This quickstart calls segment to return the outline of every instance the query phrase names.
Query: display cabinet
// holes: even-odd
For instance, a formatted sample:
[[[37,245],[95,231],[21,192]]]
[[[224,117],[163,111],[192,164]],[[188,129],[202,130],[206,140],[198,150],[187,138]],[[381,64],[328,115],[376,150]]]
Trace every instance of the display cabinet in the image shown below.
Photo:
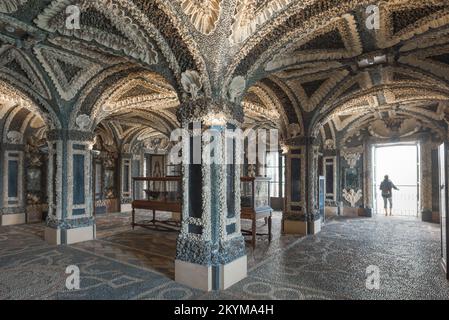
[[[178,230],[180,225],[180,219],[158,220],[156,218],[157,211],[162,212],[169,212],[180,215],[182,207],[182,200],[181,177],[133,177],[133,184],[132,218],[132,224],[133,230],[135,226],[155,228],[164,231],[171,231]],[[136,222],[136,209],[148,210],[152,211],[152,219]]]
[[[251,242],[253,249],[256,245],[256,236],[261,235],[268,236],[270,242],[272,238],[272,215],[273,209],[271,208],[270,197],[270,178],[262,177],[241,177],[241,219],[246,220],[251,220],[252,224],[251,230],[242,230],[242,234],[251,236]],[[257,233],[257,220],[264,219],[265,223],[268,224],[268,234]]]

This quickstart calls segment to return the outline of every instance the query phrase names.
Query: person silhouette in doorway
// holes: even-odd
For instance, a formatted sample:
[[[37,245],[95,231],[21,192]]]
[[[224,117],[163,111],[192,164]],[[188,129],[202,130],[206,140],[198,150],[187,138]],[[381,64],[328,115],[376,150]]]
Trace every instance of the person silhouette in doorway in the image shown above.
[[[382,191],[382,197],[384,201],[384,203],[385,215],[388,216],[388,202],[390,206],[390,216],[392,216],[393,200],[392,191],[393,189],[398,190],[399,190],[390,179],[388,175],[385,175],[384,179],[380,186],[380,190]]]

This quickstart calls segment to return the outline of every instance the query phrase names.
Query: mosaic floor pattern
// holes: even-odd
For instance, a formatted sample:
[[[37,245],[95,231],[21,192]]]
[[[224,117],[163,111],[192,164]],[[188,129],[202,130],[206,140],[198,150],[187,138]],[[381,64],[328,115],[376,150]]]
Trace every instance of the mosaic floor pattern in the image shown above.
[[[354,219],[338,218],[329,221],[319,235],[302,238],[291,236],[280,236],[280,214],[276,214],[273,222],[274,238],[270,244],[264,237],[259,238],[255,252],[248,246],[249,277],[224,292],[205,293],[174,283],[174,262],[176,234],[138,228],[133,231],[129,224],[129,214],[97,216],[98,239],[71,246],[49,246],[43,240],[43,224],[6,227],[0,228],[0,299],[222,299],[445,299],[449,299],[449,282],[445,280],[439,265],[439,226],[409,219],[380,217],[375,219],[359,218]],[[81,273],[81,290],[69,291],[64,287],[68,276],[64,271],[69,264],[79,266]],[[368,266],[377,266],[380,271],[380,290],[366,290],[366,271]]]

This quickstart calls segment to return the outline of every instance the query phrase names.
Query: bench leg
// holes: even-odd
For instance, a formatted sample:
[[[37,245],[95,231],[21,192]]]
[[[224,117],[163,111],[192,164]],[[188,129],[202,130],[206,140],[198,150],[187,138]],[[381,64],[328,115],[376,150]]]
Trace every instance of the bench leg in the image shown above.
[[[272,238],[272,218],[271,214],[268,218],[268,226],[269,238],[269,242],[271,242]]]
[[[257,219],[253,218],[252,223],[252,246],[254,250],[256,246],[256,220]]]

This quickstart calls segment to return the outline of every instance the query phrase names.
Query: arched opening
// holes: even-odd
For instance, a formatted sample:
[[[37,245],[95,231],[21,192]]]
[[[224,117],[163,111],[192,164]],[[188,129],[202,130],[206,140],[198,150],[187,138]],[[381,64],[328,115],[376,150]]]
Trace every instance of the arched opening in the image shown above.
[[[342,105],[331,109],[331,113],[321,117],[322,121],[318,121],[313,129],[323,143],[322,159],[324,163],[318,167],[318,174],[327,178],[326,194],[331,195],[332,201],[327,201],[326,211],[330,214],[349,215],[355,216],[364,215],[372,216],[385,213],[382,194],[387,195],[380,188],[384,176],[389,175],[391,179],[401,180],[405,169],[405,164],[400,172],[378,172],[387,168],[401,168],[401,164],[393,165],[395,161],[407,161],[409,169],[415,167],[415,172],[408,175],[417,177],[415,183],[408,182],[403,185],[402,192],[396,192],[397,208],[396,216],[409,215],[420,217],[425,221],[439,222],[437,192],[431,188],[438,183],[438,147],[445,138],[447,97],[444,92],[421,91],[417,88],[413,94],[401,99],[401,92],[409,91],[407,87],[386,87],[390,95],[382,103],[378,96],[354,94],[354,98],[346,99]],[[379,147],[413,145],[418,146],[414,156],[408,159],[402,158],[386,160],[379,159]],[[378,161],[390,161],[391,167]],[[410,206],[405,205],[401,208],[400,202],[408,202]],[[390,215],[390,202],[387,206]],[[409,214],[400,211],[409,210]],[[417,210],[410,210],[414,206]]]
[[[21,92],[4,82],[0,82],[0,131],[1,135],[0,148],[1,152],[0,169],[2,178],[0,182],[0,195],[1,221],[0,225],[5,226],[24,224],[44,224],[48,211],[47,175],[48,171],[48,148],[46,136],[50,126],[47,118],[37,105]]]
[[[172,165],[168,156],[172,145],[170,138],[171,132],[179,126],[176,114],[179,104],[176,92],[163,76],[144,70],[137,70],[107,87],[90,108],[81,107],[80,112],[91,118],[89,122],[95,135],[92,146],[92,194],[93,212],[96,222],[96,237],[104,244],[101,249],[95,248],[100,255],[117,254],[120,261],[136,263],[140,266],[155,270],[174,280],[174,263],[176,252],[176,239],[179,233],[180,211],[163,210],[159,209],[154,212],[149,208],[142,208],[133,206],[134,201],[147,200],[154,186],[151,182],[140,183],[139,178],[164,178],[170,176],[181,176],[180,168]],[[94,242],[79,244],[84,248],[93,249]],[[163,227],[174,221],[171,228]]]

